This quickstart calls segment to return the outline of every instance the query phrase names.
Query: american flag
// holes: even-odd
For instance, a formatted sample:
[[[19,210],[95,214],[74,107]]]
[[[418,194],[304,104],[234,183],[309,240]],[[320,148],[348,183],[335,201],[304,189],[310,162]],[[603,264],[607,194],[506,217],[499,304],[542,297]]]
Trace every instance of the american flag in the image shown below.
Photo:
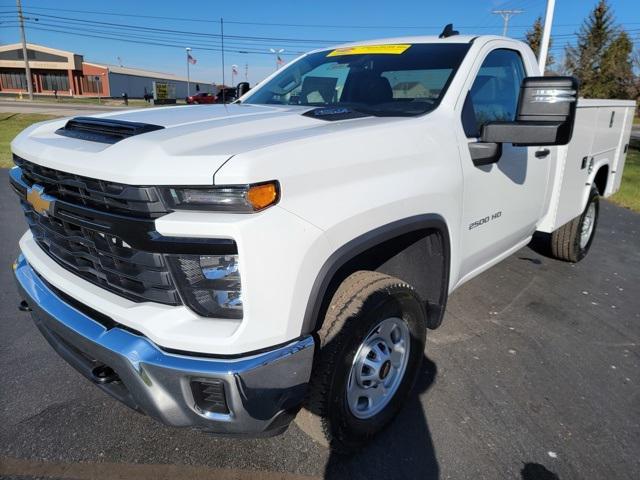
[[[187,59],[190,64],[196,64],[197,60],[188,53],[187,55]]]

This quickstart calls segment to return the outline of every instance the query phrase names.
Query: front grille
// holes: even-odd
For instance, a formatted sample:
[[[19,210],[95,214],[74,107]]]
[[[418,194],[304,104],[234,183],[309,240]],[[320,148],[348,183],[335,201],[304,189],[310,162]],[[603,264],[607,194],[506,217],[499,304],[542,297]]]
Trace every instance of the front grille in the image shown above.
[[[21,168],[23,178],[28,185],[37,184],[43,187],[46,193],[64,201],[74,204],[84,206],[101,211],[147,218],[156,218],[168,212],[162,201],[158,188],[151,186],[134,186],[108,181],[89,178],[53,169],[32,163],[15,155],[13,159],[15,164]]]
[[[43,216],[35,212],[28,203],[22,201],[26,219],[35,240],[44,251],[61,266],[88,281],[136,302],[151,301],[171,305],[181,305],[180,298],[170,275],[163,254],[135,250],[116,236],[83,227],[69,221],[49,216]]]
[[[10,177],[13,186],[20,197],[26,219],[36,243],[58,264],[80,277],[105,289],[135,302],[150,301],[170,305],[182,304],[163,253],[152,249],[140,248],[151,240],[154,227],[154,218],[166,212],[155,187],[137,187],[83,177],[59,171],[31,163],[14,155],[14,160],[19,169],[13,170]],[[42,187],[46,195],[56,198],[44,214],[39,214],[27,200],[29,188],[35,185]]]

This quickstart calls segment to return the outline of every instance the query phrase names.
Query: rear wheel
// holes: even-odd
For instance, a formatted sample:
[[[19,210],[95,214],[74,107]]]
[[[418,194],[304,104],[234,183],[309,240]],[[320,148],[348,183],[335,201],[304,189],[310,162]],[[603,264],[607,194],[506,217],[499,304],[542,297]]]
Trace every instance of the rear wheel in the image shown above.
[[[411,389],[422,361],[426,334],[425,308],[411,286],[395,278],[375,272],[361,271],[350,275],[338,289],[328,309],[323,326],[319,332],[320,350],[314,366],[305,406],[296,419],[298,426],[318,442],[338,452],[347,453],[363,445],[388,424],[398,412]]]
[[[592,243],[597,225],[599,212],[599,195],[596,188],[592,187],[586,207],[582,214],[558,229],[551,234],[551,252],[554,257],[563,260],[571,262],[578,262],[587,255]]]

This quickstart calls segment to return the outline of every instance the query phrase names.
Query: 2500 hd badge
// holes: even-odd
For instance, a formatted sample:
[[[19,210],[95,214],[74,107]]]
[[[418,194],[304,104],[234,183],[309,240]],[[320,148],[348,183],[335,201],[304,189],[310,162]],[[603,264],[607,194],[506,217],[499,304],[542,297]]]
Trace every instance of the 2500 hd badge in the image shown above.
[[[475,221],[470,224],[469,225],[468,229],[471,230],[475,228],[485,224],[493,220],[497,219],[501,217],[502,213],[503,212],[499,211],[491,215]]]

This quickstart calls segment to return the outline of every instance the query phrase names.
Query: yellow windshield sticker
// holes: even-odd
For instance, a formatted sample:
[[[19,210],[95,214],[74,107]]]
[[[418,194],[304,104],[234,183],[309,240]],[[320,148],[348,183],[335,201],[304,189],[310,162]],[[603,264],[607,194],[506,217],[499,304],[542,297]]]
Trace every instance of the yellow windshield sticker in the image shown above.
[[[347,55],[370,54],[401,54],[407,50],[411,45],[409,44],[388,44],[386,45],[366,45],[349,47],[339,48],[332,51],[326,56],[329,57]]]

